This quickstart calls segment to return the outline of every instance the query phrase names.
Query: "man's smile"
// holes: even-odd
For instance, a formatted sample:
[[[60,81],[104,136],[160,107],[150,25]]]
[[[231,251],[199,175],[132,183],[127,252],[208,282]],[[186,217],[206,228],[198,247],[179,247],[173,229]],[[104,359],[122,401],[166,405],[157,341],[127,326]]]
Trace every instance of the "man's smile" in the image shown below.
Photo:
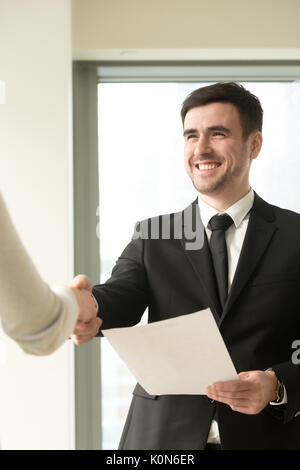
[[[195,169],[196,167],[197,172],[204,173],[211,173],[213,172],[222,165],[220,162],[195,162],[193,165]]]

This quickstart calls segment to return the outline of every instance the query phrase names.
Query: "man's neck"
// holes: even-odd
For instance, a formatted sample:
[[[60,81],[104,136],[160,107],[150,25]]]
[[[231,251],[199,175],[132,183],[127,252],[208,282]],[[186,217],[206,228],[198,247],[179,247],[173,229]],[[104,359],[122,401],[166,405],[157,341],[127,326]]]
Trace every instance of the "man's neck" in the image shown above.
[[[227,193],[229,194],[223,193],[218,195],[216,194],[211,195],[207,194],[203,194],[199,193],[200,198],[207,204],[217,210],[218,212],[223,213],[230,207],[245,196],[251,190],[250,185],[248,188],[242,191],[235,193]]]

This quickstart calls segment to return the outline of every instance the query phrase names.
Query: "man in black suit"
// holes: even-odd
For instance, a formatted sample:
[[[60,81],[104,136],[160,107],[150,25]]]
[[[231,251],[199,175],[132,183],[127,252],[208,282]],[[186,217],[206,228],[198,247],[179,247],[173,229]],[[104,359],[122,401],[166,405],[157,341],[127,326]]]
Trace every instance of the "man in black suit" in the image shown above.
[[[262,200],[249,186],[249,174],[252,161],[258,156],[262,143],[262,110],[259,100],[242,86],[235,83],[218,83],[194,91],[187,97],[182,107],[185,148],[185,167],[199,195],[190,207],[196,229],[201,232],[203,243],[195,248],[190,243],[188,248],[183,214],[171,214],[170,219],[172,227],[169,238],[145,236],[145,226],[154,220],[138,225],[135,235],[118,260],[109,279],[104,285],[94,286],[93,293],[98,302],[103,329],[130,326],[138,323],[145,309],[149,307],[149,323],[210,308],[215,318],[239,376],[239,380],[208,384],[207,395],[177,395],[151,396],[137,383],[119,449],[300,449],[300,367],[292,359],[292,345],[300,334],[300,266],[300,215],[271,205]],[[78,344],[91,339],[96,333],[83,328],[74,330],[73,340]]]

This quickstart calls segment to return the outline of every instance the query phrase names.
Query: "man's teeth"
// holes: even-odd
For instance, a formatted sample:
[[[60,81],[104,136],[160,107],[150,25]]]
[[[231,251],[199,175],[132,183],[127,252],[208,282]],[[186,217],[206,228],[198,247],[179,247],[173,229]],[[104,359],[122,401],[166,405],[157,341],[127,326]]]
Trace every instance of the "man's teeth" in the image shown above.
[[[218,164],[199,164],[198,167],[200,170],[207,170],[216,168],[220,165]]]

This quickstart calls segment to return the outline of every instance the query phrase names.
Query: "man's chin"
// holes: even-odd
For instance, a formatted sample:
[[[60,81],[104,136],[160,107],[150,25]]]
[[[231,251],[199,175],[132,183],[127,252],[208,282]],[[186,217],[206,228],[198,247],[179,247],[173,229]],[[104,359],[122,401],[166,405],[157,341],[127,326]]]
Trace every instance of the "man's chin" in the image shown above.
[[[212,195],[213,193],[218,194],[223,191],[223,190],[228,189],[228,185],[230,185],[230,182],[227,174],[222,174],[224,175],[219,175],[219,178],[214,178],[216,179],[210,178],[197,178],[195,177],[191,178],[193,184],[195,188],[200,194],[207,195]]]
[[[194,182],[193,183],[193,184],[195,188],[200,194],[207,195],[211,195],[215,193],[219,193],[225,185],[218,183],[219,184],[201,185]]]

